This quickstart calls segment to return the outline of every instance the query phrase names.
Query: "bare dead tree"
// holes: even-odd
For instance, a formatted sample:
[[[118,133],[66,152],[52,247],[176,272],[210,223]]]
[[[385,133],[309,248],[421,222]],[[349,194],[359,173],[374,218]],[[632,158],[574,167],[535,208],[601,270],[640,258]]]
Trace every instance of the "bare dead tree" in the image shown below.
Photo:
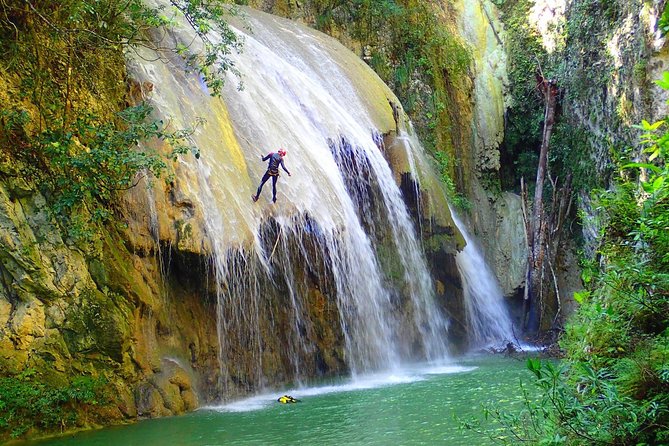
[[[558,177],[554,178],[549,174],[549,178],[552,188],[552,192],[551,209],[548,215],[549,227],[546,236],[547,265],[550,270],[555,294],[555,314],[551,326],[555,327],[561,315],[561,310],[560,291],[555,270],[555,266],[560,252],[559,248],[562,244],[562,236],[564,233],[565,224],[571,212],[571,207],[573,202],[572,173],[567,173],[564,184],[560,185]]]
[[[529,261],[526,282],[526,289],[524,306],[525,312],[524,328],[530,334],[538,333],[541,321],[541,303],[543,291],[544,263],[546,252],[546,245],[547,219],[545,218],[543,198],[544,187],[543,187],[546,176],[548,155],[551,136],[555,122],[558,95],[559,91],[556,82],[550,79],[546,79],[540,69],[537,75],[537,87],[543,96],[545,107],[543,134],[538,164],[531,218],[526,222],[528,241]]]

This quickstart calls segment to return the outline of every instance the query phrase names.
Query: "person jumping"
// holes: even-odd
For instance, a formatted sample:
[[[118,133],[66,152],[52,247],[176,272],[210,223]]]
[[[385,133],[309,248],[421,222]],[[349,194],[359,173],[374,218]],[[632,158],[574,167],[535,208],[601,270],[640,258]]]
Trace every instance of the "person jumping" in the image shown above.
[[[262,161],[270,160],[269,161],[267,170],[263,176],[260,184],[255,195],[252,195],[253,202],[256,202],[260,195],[264,185],[271,176],[272,178],[273,195],[272,202],[276,204],[276,185],[279,174],[279,165],[291,177],[291,173],[286,168],[283,162],[283,157],[286,157],[286,149],[280,148],[277,153],[271,152],[267,156],[262,157]]]

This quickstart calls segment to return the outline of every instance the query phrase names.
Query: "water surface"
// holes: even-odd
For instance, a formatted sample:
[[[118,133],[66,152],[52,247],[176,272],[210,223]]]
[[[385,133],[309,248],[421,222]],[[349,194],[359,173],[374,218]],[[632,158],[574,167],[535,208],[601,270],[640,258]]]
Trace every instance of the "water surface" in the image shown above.
[[[519,382],[532,383],[524,361],[500,357],[478,357],[460,361],[452,365],[437,367],[416,367],[390,373],[296,389],[282,389],[270,394],[256,396],[220,407],[205,408],[184,416],[143,421],[134,425],[110,428],[32,444],[43,446],[101,445],[157,446],[180,445],[186,446],[223,445],[437,445],[470,446],[495,444],[487,435],[461,429],[459,420],[481,415],[481,405],[491,403],[510,408],[517,407],[521,402]],[[286,405],[276,403],[276,398],[285,393],[300,399],[301,403]],[[488,425],[490,432],[497,427]]]

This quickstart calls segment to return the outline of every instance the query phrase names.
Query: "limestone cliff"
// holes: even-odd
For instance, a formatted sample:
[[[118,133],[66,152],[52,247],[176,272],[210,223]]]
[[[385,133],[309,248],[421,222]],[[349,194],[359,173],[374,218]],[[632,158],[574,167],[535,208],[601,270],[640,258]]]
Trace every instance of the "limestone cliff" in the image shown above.
[[[123,243],[124,235],[112,230],[102,235],[96,252],[84,252],[70,240],[63,239],[60,230],[52,220],[45,198],[17,179],[5,181],[2,187],[2,329],[0,333],[2,374],[14,375],[28,369],[36,370],[38,378],[55,386],[66,384],[72,376],[96,376],[107,378],[111,406],[98,421],[105,422],[139,416],[176,414],[193,409],[213,396],[207,389],[215,385],[217,345],[215,324],[208,317],[212,304],[199,282],[174,274],[174,270],[201,267],[197,264],[189,266],[182,258],[169,262],[169,255],[162,259],[158,244],[140,246]]]
[[[553,19],[561,25],[557,28],[567,36],[562,50],[565,58],[565,68],[562,76],[565,82],[564,107],[565,120],[586,131],[589,148],[586,154],[589,163],[602,181],[599,185],[606,186],[612,157],[624,157],[631,159],[638,155],[639,130],[632,128],[644,119],[650,122],[660,119],[667,115],[667,92],[658,87],[654,81],[662,78],[662,73],[669,68],[666,39],[658,30],[658,21],[664,9],[665,2],[611,1],[603,8],[590,1],[581,0],[568,3],[564,9],[564,15],[559,14]],[[587,194],[581,194],[581,207],[590,217],[583,219],[583,224],[586,250],[591,253],[596,244],[598,228],[591,211]]]
[[[473,104],[471,149],[463,148],[462,157],[472,157],[473,162],[471,186],[468,193],[472,201],[471,219],[477,235],[485,246],[488,259],[493,267],[504,292],[510,296],[524,285],[527,258],[524,228],[520,199],[518,195],[508,192],[500,192],[496,179],[500,166],[499,148],[504,138],[506,109],[508,104],[507,91],[508,86],[505,43],[506,35],[495,4],[487,2],[461,2],[458,24],[473,53]]]

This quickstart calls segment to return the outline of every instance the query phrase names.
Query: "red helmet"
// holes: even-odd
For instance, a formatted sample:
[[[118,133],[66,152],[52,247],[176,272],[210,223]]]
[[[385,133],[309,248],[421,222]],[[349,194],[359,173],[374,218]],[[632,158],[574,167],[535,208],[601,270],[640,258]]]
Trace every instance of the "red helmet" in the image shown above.
[[[282,156],[286,156],[287,153],[285,149],[281,148],[278,151],[278,153]]]

